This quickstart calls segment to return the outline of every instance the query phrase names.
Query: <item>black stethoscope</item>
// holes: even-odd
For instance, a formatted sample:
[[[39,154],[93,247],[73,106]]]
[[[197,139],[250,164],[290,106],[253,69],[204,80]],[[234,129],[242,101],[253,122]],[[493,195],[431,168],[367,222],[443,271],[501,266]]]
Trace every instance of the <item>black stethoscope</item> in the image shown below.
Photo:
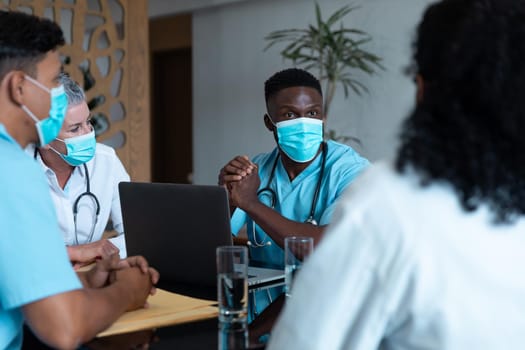
[[[309,215],[305,222],[316,226],[318,225],[317,221],[314,219],[315,211],[317,204],[325,169],[327,150],[327,143],[323,141],[322,146],[322,161],[320,173],[312,201],[310,210]],[[257,197],[266,196],[270,198],[269,204],[271,208],[275,208],[275,206],[277,199],[277,194],[270,186],[273,181],[274,176],[277,165],[279,158],[279,153],[275,159],[269,178],[266,184],[266,186],[257,191]],[[248,242],[250,246],[255,247],[262,247],[271,245],[271,242],[269,241],[258,242],[256,237],[255,230],[255,223],[253,223],[252,232],[253,244],[250,242]]]
[[[96,211],[95,212],[95,219],[93,224],[89,235],[87,240],[82,244],[86,244],[91,242],[93,238],[95,229],[98,222],[99,215],[100,211],[100,204],[98,199],[95,194],[91,192],[90,187],[90,181],[88,169],[85,162],[83,165],[86,177],[86,191],[80,194],[76,199],[73,204],[73,212],[75,235],[75,245],[79,245],[77,229],[77,221],[78,207],[80,200],[84,197],[91,197],[95,204]],[[34,155],[34,159],[38,158],[37,157],[38,150],[39,149],[35,148]]]

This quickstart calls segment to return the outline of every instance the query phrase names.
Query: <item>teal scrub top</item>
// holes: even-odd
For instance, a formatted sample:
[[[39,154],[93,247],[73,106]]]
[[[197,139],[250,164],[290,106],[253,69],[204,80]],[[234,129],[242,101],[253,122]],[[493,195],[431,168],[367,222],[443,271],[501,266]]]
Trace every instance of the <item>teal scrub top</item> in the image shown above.
[[[26,154],[20,146],[7,132],[4,126],[0,123],[0,163],[2,167],[0,174],[0,223],[0,304],[0,349],[17,349],[21,348],[23,318],[22,307],[27,304],[49,296],[81,288],[81,284],[70,264],[64,244],[62,240],[48,186],[41,168],[33,159]]]
[[[261,183],[259,190],[268,187],[272,189],[276,194],[274,209],[288,219],[299,222],[305,222],[309,216],[316,187],[321,180],[319,195],[315,208],[314,219],[320,226],[329,224],[338,198],[349,184],[369,165],[369,161],[361,156],[349,146],[332,141],[327,141],[326,161],[323,178],[319,179],[321,173],[322,153],[291,182],[280,160],[278,160],[272,182],[268,183],[275,160],[279,153],[277,147],[270,153],[257,155],[252,161],[258,165]],[[284,251],[241,209],[235,209],[231,219],[232,232],[236,235],[242,227],[246,224],[248,238],[251,242],[250,253],[251,263],[259,266],[284,269]],[[268,190],[258,195],[262,202],[269,206],[271,202]],[[257,312],[261,311],[272,300],[265,302],[257,298]],[[267,299],[274,299],[277,295],[270,295]],[[295,235],[301,235],[301,232],[291,232]],[[271,241],[271,245],[266,244]]]
[[[254,157],[253,162],[258,164],[261,183],[259,190],[266,187],[271,188],[276,194],[274,209],[288,219],[299,222],[305,222],[310,214],[314,193],[318,183],[322,161],[322,154],[318,155],[315,160],[292,181],[290,181],[282,162],[278,160],[272,182],[268,184],[272,168],[278,153],[277,147],[271,152]],[[333,141],[327,141],[327,149],[325,169],[315,209],[314,219],[321,225],[329,224],[337,200],[344,190],[369,164],[368,160],[362,157],[350,147]],[[232,233],[236,234],[246,223],[248,238],[255,247],[250,249],[251,259],[264,266],[269,267],[284,268],[284,256],[283,249],[273,242],[269,236],[257,225],[253,222],[245,212],[237,208],[231,218]],[[263,203],[270,205],[268,192],[264,191],[259,197]],[[271,240],[272,245],[264,245]],[[300,231],[292,234],[301,235]]]

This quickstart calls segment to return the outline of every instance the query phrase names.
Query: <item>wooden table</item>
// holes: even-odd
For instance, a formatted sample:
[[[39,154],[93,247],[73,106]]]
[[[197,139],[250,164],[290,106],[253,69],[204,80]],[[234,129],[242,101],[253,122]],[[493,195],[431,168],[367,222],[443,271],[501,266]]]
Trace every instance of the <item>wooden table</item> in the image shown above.
[[[188,296],[172,293],[158,288],[156,294],[148,298],[149,307],[124,313],[112,326],[98,335],[96,337],[103,337],[112,335],[168,326],[216,318],[218,314],[218,310],[216,301],[193,298]]]

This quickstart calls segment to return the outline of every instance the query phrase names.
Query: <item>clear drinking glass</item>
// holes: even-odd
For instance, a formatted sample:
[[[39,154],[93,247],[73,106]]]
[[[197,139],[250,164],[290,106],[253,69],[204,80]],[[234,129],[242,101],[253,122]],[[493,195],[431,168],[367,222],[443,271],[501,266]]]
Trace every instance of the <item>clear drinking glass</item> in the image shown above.
[[[301,268],[305,260],[313,251],[313,237],[304,237],[294,236],[285,238],[285,249],[284,253],[285,263],[285,292],[287,297],[291,297],[292,294],[293,280],[296,274]]]
[[[219,312],[219,348],[224,350],[241,349],[246,349],[248,345],[247,320],[248,286],[247,280],[248,252],[246,247],[238,246],[223,246],[217,248],[216,252],[217,262],[217,280]]]

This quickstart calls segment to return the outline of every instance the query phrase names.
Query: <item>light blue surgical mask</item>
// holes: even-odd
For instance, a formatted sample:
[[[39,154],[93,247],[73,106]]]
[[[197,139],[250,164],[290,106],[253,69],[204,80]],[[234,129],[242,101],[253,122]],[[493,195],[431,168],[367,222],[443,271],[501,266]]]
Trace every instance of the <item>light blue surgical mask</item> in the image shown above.
[[[56,153],[65,161],[69,164],[73,166],[78,166],[85,163],[89,161],[94,157],[96,148],[96,140],[94,131],[83,135],[64,139],[57,138],[57,140],[62,142],[66,145],[67,154],[63,154],[51,147],[50,148]]]
[[[303,117],[275,123],[276,129],[277,141],[280,149],[291,159],[296,162],[301,163],[309,162],[315,157],[323,140],[323,121],[319,119]]]
[[[36,80],[26,75],[25,78],[32,83],[50,94],[51,101],[51,105],[48,117],[40,121],[28,107],[22,104],[21,108],[34,120],[39,138],[39,146],[43,146],[48,144],[56,138],[60,131],[66,114],[68,102],[66,93],[65,93],[63,85],[50,89],[45,86]]]

